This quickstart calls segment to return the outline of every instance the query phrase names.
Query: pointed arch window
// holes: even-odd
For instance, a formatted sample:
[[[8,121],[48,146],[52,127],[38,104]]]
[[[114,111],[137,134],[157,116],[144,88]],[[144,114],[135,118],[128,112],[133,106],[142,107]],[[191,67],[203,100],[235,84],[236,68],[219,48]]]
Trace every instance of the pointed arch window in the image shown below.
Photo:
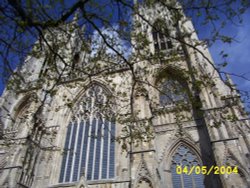
[[[152,181],[148,180],[148,178],[142,177],[139,181],[137,186],[135,187],[138,188],[152,188],[153,187],[151,182]]]
[[[157,20],[154,24],[152,29],[152,33],[154,45],[155,52],[157,52],[167,50],[173,48],[173,46],[169,33],[170,32],[166,29],[162,29],[165,24],[166,23],[163,23],[159,20]]]
[[[172,158],[171,171],[173,188],[204,188],[204,178],[202,174],[197,174],[193,172],[192,174],[188,175],[184,173],[180,174],[176,174],[176,169],[177,165],[182,166],[182,168],[187,166],[189,170],[192,166],[200,166],[202,165],[199,161],[198,157],[190,148],[183,144],[181,144],[176,150]]]
[[[178,80],[172,79],[171,78],[166,80],[161,84],[160,96],[159,97],[161,106],[165,106],[173,104],[179,102],[183,102],[187,103],[188,99],[188,96],[186,91],[186,87],[179,82]]]
[[[59,182],[70,182],[79,181],[80,177],[83,176],[88,180],[93,180],[110,179],[114,178],[115,172],[115,122],[111,109],[108,105],[108,95],[102,87],[95,85],[88,89],[85,95],[76,107],[74,116],[68,126],[65,142],[60,175]]]

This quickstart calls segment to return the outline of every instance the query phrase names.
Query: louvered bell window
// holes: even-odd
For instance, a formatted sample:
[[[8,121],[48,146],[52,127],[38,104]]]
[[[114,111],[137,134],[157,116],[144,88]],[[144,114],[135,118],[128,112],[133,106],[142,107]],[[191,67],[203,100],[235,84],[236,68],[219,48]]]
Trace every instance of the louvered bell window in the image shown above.
[[[162,21],[157,20],[154,24],[152,29],[152,33],[154,45],[155,52],[163,51],[168,50],[173,48],[173,45],[170,37],[169,32],[167,29],[163,29],[165,25],[165,23],[160,22]]]

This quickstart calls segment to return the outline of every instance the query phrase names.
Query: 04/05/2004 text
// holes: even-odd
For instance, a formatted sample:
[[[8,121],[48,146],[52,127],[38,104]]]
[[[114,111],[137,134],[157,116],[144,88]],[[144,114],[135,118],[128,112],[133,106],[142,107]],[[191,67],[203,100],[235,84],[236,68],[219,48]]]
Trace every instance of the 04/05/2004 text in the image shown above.
[[[230,174],[235,173],[233,174],[238,174],[238,167],[236,166],[233,167],[229,166],[216,166],[212,165],[211,167],[205,166],[190,166],[192,167],[187,166],[183,166],[177,165],[176,168],[176,173],[179,174],[183,174],[191,175],[192,173],[199,174],[207,175],[214,174]]]

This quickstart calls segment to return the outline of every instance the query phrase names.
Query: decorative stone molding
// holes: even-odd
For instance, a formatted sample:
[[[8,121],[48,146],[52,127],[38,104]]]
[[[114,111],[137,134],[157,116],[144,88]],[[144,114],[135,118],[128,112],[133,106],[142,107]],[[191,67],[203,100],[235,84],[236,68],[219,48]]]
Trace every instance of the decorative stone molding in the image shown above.
[[[137,170],[136,174],[135,178],[136,176],[135,182],[134,184],[136,188],[138,187],[138,188],[140,187],[140,183],[142,183],[142,181],[146,182],[150,187],[154,187],[152,186],[153,180],[153,176],[151,172],[150,172],[148,168],[145,160],[143,156]]]
[[[172,137],[169,138],[166,142],[166,144],[163,149],[160,155],[159,156],[158,163],[160,164],[164,158],[167,154],[166,154],[168,151],[168,155],[169,155],[171,147],[176,145],[177,144],[181,142],[185,142],[184,143],[187,141],[191,143],[193,143],[193,145],[195,145],[195,141],[192,138],[188,133],[180,131],[183,133],[181,135],[179,130],[178,132],[178,129],[176,129],[175,132]]]
[[[88,188],[88,186],[86,180],[84,176],[82,176],[79,181],[79,182],[76,186],[76,188]]]

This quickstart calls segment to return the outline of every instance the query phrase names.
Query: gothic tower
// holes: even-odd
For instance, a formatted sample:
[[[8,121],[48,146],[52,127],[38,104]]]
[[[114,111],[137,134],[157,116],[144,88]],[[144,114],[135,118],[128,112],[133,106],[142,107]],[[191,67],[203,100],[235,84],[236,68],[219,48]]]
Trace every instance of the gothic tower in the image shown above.
[[[60,26],[59,30],[55,29],[50,33],[56,33],[56,37],[51,38],[49,30],[45,35],[53,45],[53,49],[66,60],[62,61],[50,55],[50,50],[43,46],[42,53],[28,57],[21,71],[28,84],[21,85],[18,93],[7,88],[1,98],[1,109],[0,186],[8,188],[27,187],[42,188],[77,187],[104,188],[108,187],[127,188],[186,188],[201,187],[215,188],[240,187],[245,188],[250,186],[250,164],[249,160],[250,146],[250,124],[239,95],[228,77],[226,85],[215,70],[212,59],[205,44],[199,40],[191,21],[183,13],[179,4],[169,0],[169,6],[165,6],[160,3],[146,4],[134,4],[139,7],[133,19],[132,44],[132,53],[129,63],[116,63],[120,58],[103,56],[97,60],[90,53],[90,41],[81,39],[85,30],[78,27],[76,17],[72,22]],[[190,170],[194,167],[201,172],[196,171],[178,174],[178,166],[186,167]],[[219,170],[214,169],[209,173],[210,168],[218,166]],[[62,42],[67,48],[59,47]],[[32,66],[32,74],[27,73]],[[59,32],[62,27],[65,32]],[[111,66],[106,62],[113,62]]]

